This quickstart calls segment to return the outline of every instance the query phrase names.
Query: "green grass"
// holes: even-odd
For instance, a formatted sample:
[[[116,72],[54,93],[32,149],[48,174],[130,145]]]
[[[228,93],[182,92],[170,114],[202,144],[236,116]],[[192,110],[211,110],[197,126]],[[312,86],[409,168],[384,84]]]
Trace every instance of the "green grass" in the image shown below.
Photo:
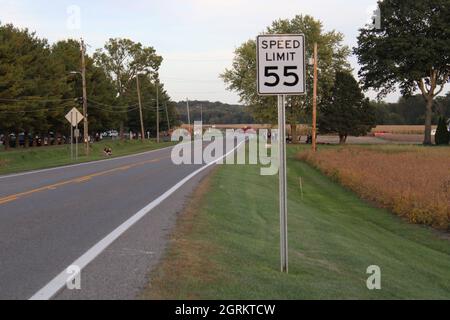
[[[170,143],[165,143],[157,144],[153,141],[109,141],[98,142],[91,146],[90,157],[84,155],[83,145],[79,144],[79,156],[78,161],[71,160],[70,155],[70,145],[46,147],[13,150],[9,151],[0,151],[0,174],[6,174],[54,167],[92,161],[105,159],[103,152],[105,146],[111,147],[113,151],[113,157],[121,156],[148,151],[173,145]]]
[[[208,191],[201,199],[191,222],[182,221],[176,239],[162,265],[152,276],[150,287],[142,295],[147,298],[198,299],[450,299],[450,242],[444,235],[427,228],[409,224],[386,211],[372,207],[311,167],[295,159],[299,147],[290,147],[288,165],[289,211],[289,244],[290,274],[279,273],[279,242],[278,177],[261,177],[257,166],[221,166],[210,179]],[[382,272],[382,291],[369,291],[366,286],[367,275],[366,270],[369,265],[378,265]],[[299,182],[300,175],[304,181],[304,201],[300,197]]]

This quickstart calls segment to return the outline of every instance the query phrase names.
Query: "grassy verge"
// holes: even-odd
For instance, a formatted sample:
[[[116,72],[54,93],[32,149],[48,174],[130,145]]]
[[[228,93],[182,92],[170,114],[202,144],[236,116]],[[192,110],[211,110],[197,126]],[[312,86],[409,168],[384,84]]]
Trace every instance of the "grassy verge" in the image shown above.
[[[277,190],[277,177],[263,177],[259,175],[259,168],[254,166],[221,166],[196,194],[191,205],[181,218],[168,253],[156,272],[152,273],[149,287],[143,293],[143,298],[154,299],[402,299],[450,299],[450,242],[440,234],[428,228],[408,224],[389,212],[371,207],[361,200],[356,195],[340,186],[305,163],[296,160],[297,147],[290,147],[288,164],[289,206],[290,274],[286,275],[279,273],[279,226]],[[369,291],[366,286],[366,268],[372,265],[380,265],[382,273],[382,291]],[[300,175],[304,181],[304,201],[300,197],[299,182]]]
[[[152,141],[103,141],[92,145],[90,155],[86,157],[84,154],[83,145],[79,145],[80,155],[78,161],[72,161],[70,158],[70,145],[25,149],[6,151],[0,151],[0,174],[6,174],[54,167],[92,161],[105,159],[103,152],[105,146],[111,147],[113,151],[113,157],[117,157],[137,153],[158,149],[172,145],[172,143],[165,143],[157,144]]]

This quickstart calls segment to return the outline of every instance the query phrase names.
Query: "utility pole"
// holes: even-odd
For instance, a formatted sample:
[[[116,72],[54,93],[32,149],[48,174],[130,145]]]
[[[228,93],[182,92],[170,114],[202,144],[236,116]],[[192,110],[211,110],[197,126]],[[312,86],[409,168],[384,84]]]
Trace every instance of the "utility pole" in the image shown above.
[[[312,130],[312,146],[313,152],[317,152],[317,97],[318,75],[318,50],[317,43],[314,43],[314,77],[313,98],[313,109]]]
[[[87,103],[87,99],[86,76],[86,63],[85,61],[86,49],[83,38],[80,43],[81,49],[81,74],[82,78],[83,94],[83,105],[84,127],[84,136],[85,150],[86,156],[89,156],[89,139],[88,120],[87,107],[88,107]]]
[[[159,145],[160,141],[160,122],[159,105],[159,80],[157,80],[156,83],[156,99],[157,105],[156,114],[157,136],[157,142]]]
[[[142,104],[140,88],[139,78],[139,74],[137,74],[136,77],[137,86],[137,90],[139,106],[140,117],[141,133],[141,140],[144,141],[145,139],[145,135],[143,117]]]
[[[168,110],[167,103],[165,103],[165,110],[167,122],[168,128],[169,133],[171,131],[171,127],[170,122]]]
[[[189,133],[191,129],[191,127],[190,112],[189,101],[188,97],[187,100],[187,115],[188,119]]]
[[[201,121],[203,125],[203,105],[200,105],[201,111]]]

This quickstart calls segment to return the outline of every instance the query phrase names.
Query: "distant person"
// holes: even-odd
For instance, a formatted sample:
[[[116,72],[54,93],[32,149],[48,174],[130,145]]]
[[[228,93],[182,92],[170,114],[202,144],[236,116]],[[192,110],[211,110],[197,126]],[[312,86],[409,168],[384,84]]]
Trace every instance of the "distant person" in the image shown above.
[[[112,156],[112,151],[111,147],[106,147],[105,146],[104,151],[105,156],[109,156],[108,157]]]

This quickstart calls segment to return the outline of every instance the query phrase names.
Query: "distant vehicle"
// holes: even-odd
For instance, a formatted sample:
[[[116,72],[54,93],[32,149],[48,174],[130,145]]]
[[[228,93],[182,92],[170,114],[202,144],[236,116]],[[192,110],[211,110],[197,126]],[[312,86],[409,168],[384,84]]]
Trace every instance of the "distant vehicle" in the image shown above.
[[[115,130],[111,130],[107,131],[101,134],[103,138],[115,138],[119,137],[119,132]]]

